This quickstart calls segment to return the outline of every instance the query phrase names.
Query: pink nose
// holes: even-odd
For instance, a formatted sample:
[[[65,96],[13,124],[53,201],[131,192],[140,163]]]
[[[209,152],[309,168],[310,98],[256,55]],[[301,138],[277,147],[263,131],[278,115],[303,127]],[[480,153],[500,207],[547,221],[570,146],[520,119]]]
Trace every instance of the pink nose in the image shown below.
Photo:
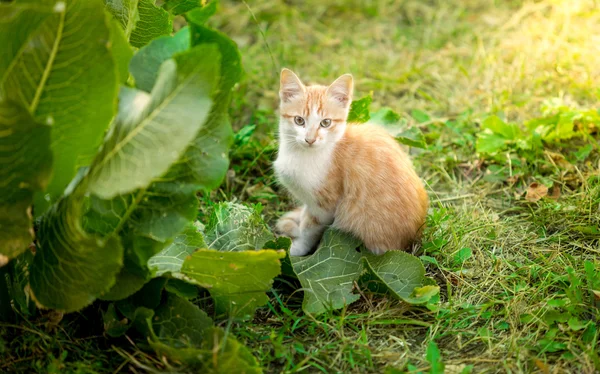
[[[305,140],[309,145],[313,145],[311,144],[315,143],[316,139],[317,138],[313,139],[305,138]]]

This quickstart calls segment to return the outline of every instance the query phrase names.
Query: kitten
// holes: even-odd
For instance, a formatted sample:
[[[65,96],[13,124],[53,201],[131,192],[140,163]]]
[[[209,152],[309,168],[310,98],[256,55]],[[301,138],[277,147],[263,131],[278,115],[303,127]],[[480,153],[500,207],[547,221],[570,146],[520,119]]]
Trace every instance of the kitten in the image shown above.
[[[279,153],[274,165],[277,178],[303,206],[284,215],[277,223],[277,231],[294,239],[290,252],[293,256],[305,256],[318,244],[325,229],[328,225],[353,234],[359,238],[372,253],[381,254],[389,250],[402,250],[407,248],[419,235],[425,220],[428,204],[428,196],[408,156],[394,139],[384,129],[368,124],[346,124],[352,98],[353,79],[350,74],[342,75],[328,87],[317,85],[305,86],[291,70],[283,69],[281,73],[280,96]]]

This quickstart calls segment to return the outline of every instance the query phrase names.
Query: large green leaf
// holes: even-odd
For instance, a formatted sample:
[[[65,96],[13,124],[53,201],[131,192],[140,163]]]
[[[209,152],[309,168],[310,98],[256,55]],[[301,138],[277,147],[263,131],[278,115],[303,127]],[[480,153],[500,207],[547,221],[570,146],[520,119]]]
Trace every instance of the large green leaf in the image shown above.
[[[329,229],[325,233],[319,247],[313,255],[306,257],[291,257],[291,263],[296,274],[301,283],[304,292],[303,309],[306,313],[319,314],[331,309],[339,309],[359,299],[359,295],[353,293],[354,283],[360,276],[363,270],[361,259],[361,253],[357,251],[361,244],[359,240],[337,230]]]
[[[303,309],[306,313],[319,314],[331,309],[339,309],[357,300],[360,296],[352,292],[354,284],[366,278],[368,288],[374,291],[388,293],[400,300],[413,304],[422,304],[428,302],[439,293],[439,288],[432,279],[426,277],[424,268],[419,259],[407,253],[398,251],[390,251],[380,256],[374,255],[362,246],[360,241],[345,233],[332,229],[328,229],[315,253],[306,257],[290,257],[293,271],[300,281],[304,292]]]
[[[286,256],[284,251],[265,250],[236,252],[222,252],[206,249],[199,249],[184,261],[181,271],[184,279],[208,289],[214,301],[217,315],[227,315],[246,319],[252,317],[256,308],[266,303],[268,299],[265,293],[272,287],[273,278],[280,273],[280,259]]]
[[[211,98],[218,72],[219,53],[214,46],[200,46],[171,60],[166,61],[161,67],[157,82],[151,94],[125,87],[121,90],[119,112],[109,134],[89,171],[89,191],[104,199],[108,199],[141,188],[145,188],[155,179],[165,173],[174,162],[178,160],[207,118],[212,103]],[[197,63],[200,58],[203,63]]]
[[[183,14],[195,8],[200,7],[207,1],[205,0],[165,0],[164,5],[163,3],[163,8],[169,12],[174,15],[178,15]],[[212,1],[211,4],[216,2]]]
[[[129,44],[123,31],[115,18],[110,21],[111,47],[112,53],[115,65],[116,65],[118,74],[118,79],[121,84],[126,84],[129,77],[129,63],[133,55],[133,49]]]
[[[183,232],[176,236],[172,243],[148,260],[148,265],[151,270],[155,272],[155,276],[160,276],[166,273],[179,273],[185,259],[198,249],[203,248],[207,248],[202,233],[200,233],[195,225],[190,224]]]
[[[234,251],[255,250],[262,249],[265,243],[274,239],[273,235],[265,225],[260,214],[261,208],[257,207],[250,207],[234,203],[226,202],[215,205],[206,228],[206,240],[209,248],[216,249],[220,251]]]
[[[201,310],[195,305],[186,300],[169,293],[166,302],[156,310],[153,317],[146,319],[148,327],[149,342],[151,347],[160,355],[175,361],[201,367],[203,372],[224,374],[235,373],[263,373],[249,350],[238,342],[230,334],[225,334],[223,330],[213,327],[212,320]]]
[[[139,19],[138,0],[104,0],[106,8],[115,18],[121,26],[127,39],[129,39]]]
[[[193,9],[189,11],[189,12],[185,14],[186,19],[189,23],[193,23],[197,25],[202,25],[212,16],[216,13],[217,7],[217,0],[213,0],[200,8]],[[182,1],[188,1],[186,0],[176,0],[173,2]]]
[[[171,18],[168,12],[161,8],[155,5],[155,0],[139,0],[138,7],[139,18],[131,34],[130,41],[131,45],[140,48],[147,44],[152,40],[161,36],[171,34],[173,26]]]
[[[2,47],[0,50],[0,87],[2,87],[5,78],[5,74],[12,69],[12,64],[16,63],[20,55],[30,48],[28,45],[32,37],[41,25],[52,12],[51,6],[31,3],[14,3],[8,4],[4,3],[0,3],[0,44]],[[0,97],[2,97],[0,88]]]
[[[232,89],[241,77],[242,73],[240,53],[235,43],[223,34],[205,27],[190,20],[191,44],[194,46],[206,44],[216,44],[221,52],[221,77],[217,93],[214,99],[215,104],[205,125],[188,148],[182,159],[171,168],[166,178],[175,179],[194,186],[199,189],[209,190],[219,186],[229,166],[228,151],[233,139],[233,133],[228,115],[228,111]]]
[[[12,258],[24,251],[33,240],[33,234],[31,208],[34,192],[43,190],[47,184],[49,179],[52,165],[52,155],[50,149],[50,127],[36,123],[28,111],[17,104],[0,101],[0,254]]]
[[[119,240],[115,236],[104,239],[86,233],[81,226],[81,196],[66,196],[56,204],[42,217],[39,227],[36,255],[30,269],[30,281],[31,289],[38,303],[46,307],[70,312],[78,310],[88,305],[114,284],[116,276],[122,266],[123,250]]]
[[[109,18],[105,15],[102,3],[98,0],[71,0],[56,2],[52,12],[29,38],[25,46],[8,66],[1,89],[5,96],[19,101],[30,110],[37,122],[52,125],[51,144],[54,162],[54,172],[47,191],[52,199],[58,198],[75,174],[79,166],[88,164],[101,142],[102,137],[114,113],[117,93],[117,74],[111,51],[111,38],[108,26]],[[37,198],[38,208],[45,208],[47,204],[44,199]],[[16,29],[21,30],[21,25],[15,25],[15,29],[9,30],[11,37]],[[25,18],[23,27],[27,28],[30,22]],[[38,209],[39,214],[45,209]]]
[[[150,92],[154,86],[155,82],[157,78],[160,65],[177,53],[182,52],[188,49],[190,45],[190,35],[188,27],[184,27],[173,36],[162,36],[152,41],[147,45],[140,49],[136,55],[132,59],[130,65],[130,70],[135,80],[136,87],[143,90]]]
[[[390,292],[397,298],[410,303],[415,304],[425,303],[433,296],[439,294],[439,287],[433,284],[431,280],[425,276],[425,270],[420,260],[416,257],[407,253],[398,251],[389,251],[384,254],[379,256],[368,253],[363,255],[363,260],[365,264],[365,268]]]
[[[408,122],[400,117],[401,116],[388,108],[382,108],[376,112],[372,113],[370,123],[378,125],[382,127],[399,142],[409,146],[421,148],[426,148],[426,144],[424,136],[418,127],[408,127]]]

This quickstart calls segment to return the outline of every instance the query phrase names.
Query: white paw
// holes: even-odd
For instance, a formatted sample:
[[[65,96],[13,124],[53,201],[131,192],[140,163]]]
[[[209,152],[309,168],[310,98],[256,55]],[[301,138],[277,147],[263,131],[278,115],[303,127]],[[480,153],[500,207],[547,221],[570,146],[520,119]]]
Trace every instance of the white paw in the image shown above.
[[[276,225],[276,229],[279,233],[287,236],[291,238],[296,238],[300,235],[300,231],[299,224],[295,221],[284,216],[280,219],[278,221]]]
[[[311,248],[307,246],[303,243],[299,241],[294,241],[290,249],[290,255],[293,256],[304,256],[308,254],[310,252]]]

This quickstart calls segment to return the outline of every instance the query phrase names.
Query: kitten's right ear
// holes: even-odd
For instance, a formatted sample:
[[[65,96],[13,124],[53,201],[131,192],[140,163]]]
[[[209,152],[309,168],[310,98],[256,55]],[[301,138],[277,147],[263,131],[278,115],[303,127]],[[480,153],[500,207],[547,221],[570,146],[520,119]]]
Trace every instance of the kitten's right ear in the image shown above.
[[[280,79],[280,90],[279,94],[282,102],[289,102],[295,98],[303,95],[305,91],[305,87],[298,77],[289,69],[283,68],[281,72]]]

